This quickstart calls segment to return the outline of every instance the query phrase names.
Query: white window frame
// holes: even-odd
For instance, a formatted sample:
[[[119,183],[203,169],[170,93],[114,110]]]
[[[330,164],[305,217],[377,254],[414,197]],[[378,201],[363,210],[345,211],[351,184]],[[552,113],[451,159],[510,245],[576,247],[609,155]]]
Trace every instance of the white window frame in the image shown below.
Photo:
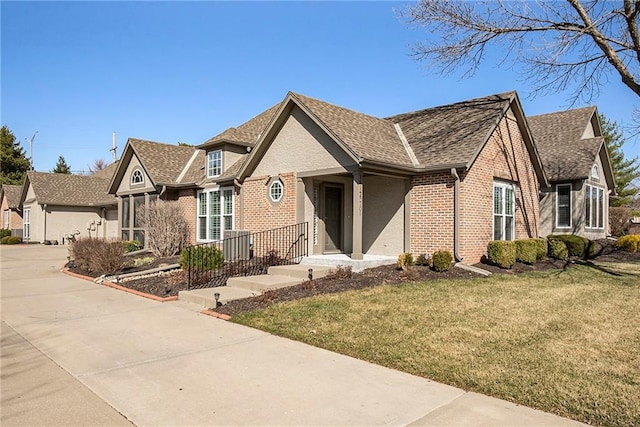
[[[597,164],[594,164],[591,171],[591,177],[597,180],[599,180],[599,169]]]
[[[209,178],[216,177],[221,175],[223,170],[222,149],[210,151],[207,154],[207,177]]]
[[[604,203],[605,205],[604,196],[604,189],[600,187],[587,184],[585,186],[585,229],[592,230],[604,230],[604,218],[605,214]],[[590,200],[589,209],[586,208],[587,200]],[[602,209],[600,209],[600,204],[602,205]]]
[[[6,229],[10,229],[9,223],[10,219],[10,212],[9,210],[5,210],[3,213],[3,228]]]
[[[221,241],[224,237],[224,232],[235,228],[235,196],[233,187],[221,187],[219,188],[202,190],[197,193],[196,204],[196,241],[201,243]],[[219,218],[219,238],[214,238],[215,230],[212,225],[214,215],[211,214],[211,198],[213,193],[219,193],[220,213],[214,216]],[[228,210],[228,198],[229,192],[231,198],[230,213]],[[204,221],[204,227],[205,236],[203,237],[201,232],[202,226],[202,221]],[[231,224],[230,228],[225,227],[225,220]],[[201,204],[204,199],[204,205]]]
[[[556,184],[555,193],[556,200],[555,201],[555,227],[559,229],[568,229],[572,228],[573,224],[573,186],[570,182],[565,184]],[[559,225],[559,193],[558,191],[560,187],[569,187],[569,225]]]
[[[144,184],[144,175],[140,169],[138,168],[137,168],[132,171],[131,175],[130,184],[133,185],[137,185]],[[140,181],[136,181],[136,177],[140,177]]]
[[[27,241],[30,240],[30,214],[31,208],[26,206],[23,210],[23,239]]]
[[[272,202],[277,203],[281,201],[284,195],[284,186],[281,180],[280,179],[276,179],[269,185],[268,190],[269,196]],[[274,187],[276,187],[276,185],[280,187],[279,193],[279,197],[275,198],[273,193],[274,191]]]
[[[493,185],[492,200],[492,236],[494,240],[507,240],[505,237],[507,233],[507,218],[511,218],[511,241],[515,240],[516,218],[516,214],[515,210],[516,204],[516,189],[513,183],[494,181]],[[496,189],[500,189],[501,195],[501,212],[496,213],[496,197],[495,199]],[[496,231],[495,226],[496,216],[500,217],[501,223],[501,230],[502,232],[498,239],[496,239]],[[512,194],[510,210],[507,204],[507,190],[510,190]],[[507,213],[509,210],[511,213]]]

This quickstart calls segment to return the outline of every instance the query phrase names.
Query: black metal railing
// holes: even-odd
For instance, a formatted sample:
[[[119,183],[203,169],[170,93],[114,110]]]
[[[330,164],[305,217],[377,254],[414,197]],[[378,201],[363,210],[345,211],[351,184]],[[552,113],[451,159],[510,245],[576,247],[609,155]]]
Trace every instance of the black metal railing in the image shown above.
[[[216,242],[193,245],[186,248],[188,261],[187,280],[188,290],[221,286],[225,286],[227,281],[231,277],[257,275],[266,274],[270,266],[297,264],[308,253],[308,222],[292,225],[255,233],[251,233],[247,231],[231,231],[225,232],[225,238]]]

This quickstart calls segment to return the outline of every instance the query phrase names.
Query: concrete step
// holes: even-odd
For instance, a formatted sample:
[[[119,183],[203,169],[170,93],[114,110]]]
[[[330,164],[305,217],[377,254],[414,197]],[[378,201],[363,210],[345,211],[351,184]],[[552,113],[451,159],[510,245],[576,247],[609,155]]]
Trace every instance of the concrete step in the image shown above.
[[[331,271],[331,267],[312,265],[302,265],[297,264],[293,265],[286,265],[269,267],[268,272],[269,275],[275,275],[286,276],[298,279],[301,281],[308,280],[309,269],[312,269],[313,278],[316,279],[326,276]]]
[[[178,297],[180,301],[182,301],[197,305],[203,308],[212,308],[216,307],[215,293],[220,293],[220,298],[219,300],[223,305],[230,301],[255,296],[260,294],[260,292],[245,289],[226,286],[222,286],[220,287],[200,289],[189,291],[180,291]]]
[[[296,285],[301,283],[302,279],[293,278],[288,276],[267,274],[267,275],[246,276],[229,278],[227,282],[227,287],[241,288],[246,290],[253,291],[262,292],[269,289],[276,289]]]

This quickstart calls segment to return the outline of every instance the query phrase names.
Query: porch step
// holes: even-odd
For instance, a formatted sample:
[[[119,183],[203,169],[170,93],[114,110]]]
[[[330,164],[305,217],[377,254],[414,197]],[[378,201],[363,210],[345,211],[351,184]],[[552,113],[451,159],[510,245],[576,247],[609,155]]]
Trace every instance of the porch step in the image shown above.
[[[293,265],[286,265],[269,267],[268,272],[269,275],[273,275],[286,276],[298,279],[303,282],[308,279],[309,269],[312,269],[312,274],[314,279],[325,277],[332,269],[331,267],[324,266],[295,264]]]
[[[188,302],[199,306],[203,308],[212,308],[216,307],[215,293],[220,293],[220,297],[219,301],[223,304],[233,300],[246,298],[258,295],[261,293],[245,289],[226,286],[222,286],[220,287],[200,289],[189,291],[180,291],[178,297],[180,301]]]
[[[246,276],[229,278],[227,282],[227,287],[231,287],[240,288],[245,290],[262,292],[271,289],[276,289],[296,285],[301,283],[301,279],[290,277],[291,276],[267,274],[267,275]]]

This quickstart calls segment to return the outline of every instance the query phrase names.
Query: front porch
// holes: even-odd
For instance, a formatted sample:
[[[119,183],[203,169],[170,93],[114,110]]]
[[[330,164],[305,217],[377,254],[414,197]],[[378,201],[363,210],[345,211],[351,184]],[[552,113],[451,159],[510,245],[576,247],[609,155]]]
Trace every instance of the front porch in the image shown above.
[[[366,269],[386,265],[395,264],[397,261],[397,257],[382,255],[377,255],[363,254],[361,259],[355,259],[346,254],[329,254],[325,255],[313,255],[303,258],[299,265],[328,267],[334,269],[341,266],[344,267],[351,267],[353,272],[360,272]]]

